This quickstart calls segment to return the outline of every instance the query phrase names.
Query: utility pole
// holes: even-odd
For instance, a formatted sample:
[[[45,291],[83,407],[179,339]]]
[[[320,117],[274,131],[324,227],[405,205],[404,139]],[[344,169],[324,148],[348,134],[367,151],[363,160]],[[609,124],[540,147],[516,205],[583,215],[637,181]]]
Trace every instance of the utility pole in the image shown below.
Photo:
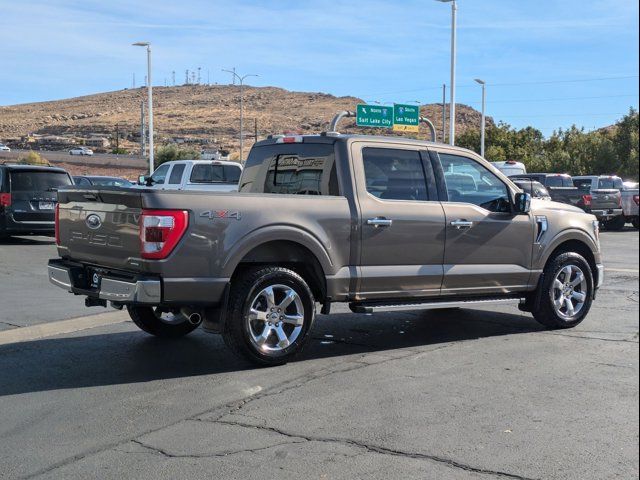
[[[200,85],[201,83],[201,67],[198,67],[197,70],[197,84]]]
[[[456,0],[437,0],[444,3],[451,3],[451,38],[450,91],[449,127],[449,141],[450,145],[455,145],[456,108],[455,98],[456,88],[456,28],[457,6]]]
[[[243,90],[244,80],[249,77],[259,77],[255,74],[248,74],[241,76],[236,73],[235,68],[232,70],[228,70],[222,69],[222,70],[233,75],[235,86],[235,81],[236,77],[239,81],[240,89],[240,163],[243,163],[243,143],[244,139],[243,124]]]
[[[137,42],[132,45],[137,46],[146,47],[147,53],[147,78],[146,76],[149,120],[148,126],[149,142],[149,175],[153,174],[154,168],[154,142],[153,119],[153,106],[152,75],[151,46],[149,42]]]
[[[136,84],[135,73],[133,73],[132,80],[132,88],[134,89],[136,88]]]
[[[116,131],[116,139],[115,137],[116,143],[116,150],[118,153],[119,149],[119,124],[116,123],[115,129]]]
[[[486,124],[485,115],[486,93],[486,82],[480,79],[475,79],[475,83],[476,82],[481,85],[482,89],[481,118],[481,139],[480,154],[484,159],[485,147],[485,122]]]
[[[185,84],[188,85],[189,83],[189,71],[190,70],[186,69],[185,74]]]
[[[446,139],[446,84],[443,84],[442,89],[442,143],[445,143]]]
[[[258,125],[257,118],[254,118],[254,143],[257,143],[258,141]]]
[[[207,85],[210,86],[210,72],[208,68],[207,73]]]
[[[172,85],[175,86],[175,81],[176,83],[175,76],[175,70],[173,70],[172,73]]]
[[[141,103],[141,124],[140,141],[140,145],[141,156],[146,156],[146,139],[145,116],[145,103],[143,100]]]

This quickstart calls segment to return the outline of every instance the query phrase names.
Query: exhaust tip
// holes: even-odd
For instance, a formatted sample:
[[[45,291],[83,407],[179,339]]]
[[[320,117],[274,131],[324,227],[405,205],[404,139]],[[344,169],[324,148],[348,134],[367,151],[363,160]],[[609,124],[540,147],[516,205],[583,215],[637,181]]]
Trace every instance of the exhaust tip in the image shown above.
[[[201,323],[202,319],[201,315],[199,313],[195,312],[188,316],[188,321],[193,325],[197,325]]]

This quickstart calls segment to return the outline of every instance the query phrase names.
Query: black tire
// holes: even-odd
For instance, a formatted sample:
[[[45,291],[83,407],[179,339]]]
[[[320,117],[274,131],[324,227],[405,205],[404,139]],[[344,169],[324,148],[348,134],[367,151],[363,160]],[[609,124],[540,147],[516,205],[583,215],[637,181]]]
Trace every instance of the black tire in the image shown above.
[[[582,322],[589,312],[593,299],[594,282],[593,277],[593,273],[589,264],[581,255],[573,252],[559,254],[553,258],[549,259],[544,270],[544,279],[541,287],[542,289],[540,302],[536,309],[532,312],[536,320],[543,325],[551,329],[558,329],[571,328],[576,326]],[[563,315],[559,314],[554,305],[554,299],[556,291],[554,283],[565,267],[577,267],[583,274],[585,278],[585,286],[578,292],[586,295],[583,305],[578,312],[571,316]]]
[[[639,229],[640,229],[640,224],[639,217],[634,217],[631,222],[634,228]]]
[[[185,317],[183,322],[169,323],[164,321],[159,318],[159,313],[156,308],[143,306],[127,306],[128,312],[133,322],[143,331],[152,335],[163,338],[179,338],[195,330],[198,326],[191,323]]]
[[[620,231],[625,227],[626,223],[626,219],[624,215],[619,215],[619,216],[614,218],[614,219],[603,222],[603,225],[606,230],[616,231]]]
[[[306,342],[315,318],[315,302],[312,292],[303,278],[295,272],[285,268],[273,266],[262,266],[241,271],[232,282],[228,304],[227,317],[223,334],[224,341],[235,354],[260,366],[272,366],[285,364],[301,352]],[[294,291],[304,311],[301,314],[302,324],[295,338],[285,347],[270,344],[265,340],[265,348],[281,349],[268,351],[257,346],[251,329],[263,329],[263,333],[269,330],[265,337],[273,341],[280,338],[280,334],[275,333],[275,323],[272,331],[265,321],[257,319],[249,320],[249,310],[262,298],[261,293],[269,287],[274,287],[276,293],[278,288],[284,287]],[[282,323],[283,332],[285,327],[292,332],[296,327],[279,321],[278,326]],[[266,317],[272,315],[265,304],[264,308]],[[281,303],[274,292],[275,304]]]

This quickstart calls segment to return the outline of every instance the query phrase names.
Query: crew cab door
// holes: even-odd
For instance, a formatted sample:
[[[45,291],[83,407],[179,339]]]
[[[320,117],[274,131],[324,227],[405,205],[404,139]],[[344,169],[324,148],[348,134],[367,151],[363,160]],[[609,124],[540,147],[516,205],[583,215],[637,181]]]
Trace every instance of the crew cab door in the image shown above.
[[[439,189],[446,220],[446,238],[442,294],[467,296],[479,294],[497,294],[521,291],[527,288],[531,274],[532,251],[534,240],[534,222],[532,216],[512,213],[512,192],[504,181],[472,155],[464,156],[459,151],[443,149],[431,152],[434,171],[439,183]]]
[[[436,186],[427,152],[414,145],[355,142],[351,146],[352,162],[359,213],[360,244],[357,293],[359,299],[415,298],[439,295],[443,273],[442,267],[444,251],[444,214],[442,206],[437,200]]]

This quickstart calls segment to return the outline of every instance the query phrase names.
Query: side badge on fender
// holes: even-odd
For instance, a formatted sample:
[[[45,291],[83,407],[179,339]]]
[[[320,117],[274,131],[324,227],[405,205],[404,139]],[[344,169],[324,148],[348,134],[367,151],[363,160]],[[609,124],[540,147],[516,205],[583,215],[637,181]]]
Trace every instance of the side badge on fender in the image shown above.
[[[211,220],[218,219],[223,219],[227,218],[230,219],[241,220],[241,214],[239,211],[217,210],[211,210],[209,211],[205,211],[200,214],[200,218],[201,217],[207,218]]]

